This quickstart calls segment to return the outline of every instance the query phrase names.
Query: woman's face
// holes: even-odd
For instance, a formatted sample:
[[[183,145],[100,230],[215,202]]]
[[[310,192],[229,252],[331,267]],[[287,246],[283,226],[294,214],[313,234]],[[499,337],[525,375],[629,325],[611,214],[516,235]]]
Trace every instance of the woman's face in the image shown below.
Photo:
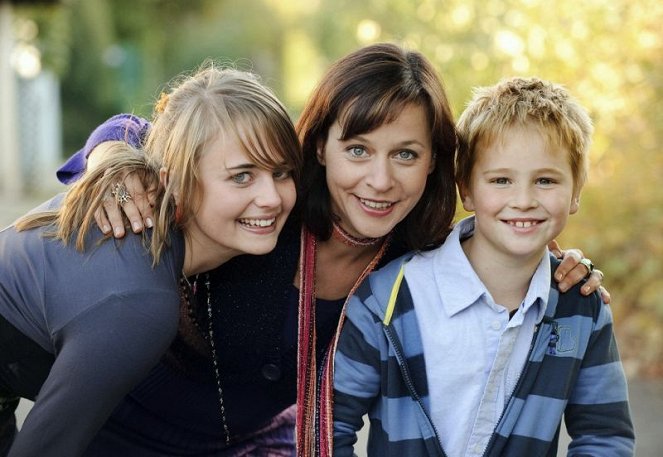
[[[422,196],[428,175],[434,168],[429,123],[424,108],[415,104],[405,106],[396,119],[373,130],[344,140],[340,140],[342,129],[337,121],[330,128],[324,148],[318,151],[318,159],[326,168],[326,181],[330,192],[332,212],[340,218],[340,225],[352,235],[360,238],[385,236],[401,221],[406,217]]]
[[[194,218],[186,227],[187,237],[202,258],[215,262],[224,261],[236,255],[248,253],[256,255],[265,254],[274,249],[279,234],[296,200],[295,184],[289,169],[267,170],[259,167],[244,153],[241,145],[235,135],[220,135],[202,152],[199,164],[199,182],[202,198]]]

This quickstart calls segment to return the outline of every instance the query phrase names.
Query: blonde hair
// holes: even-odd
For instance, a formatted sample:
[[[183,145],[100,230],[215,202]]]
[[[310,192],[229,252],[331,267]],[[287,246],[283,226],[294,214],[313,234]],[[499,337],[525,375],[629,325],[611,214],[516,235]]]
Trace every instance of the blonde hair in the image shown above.
[[[165,232],[158,236],[165,236],[169,224],[175,217],[168,206],[174,195],[178,195],[177,223],[184,228],[195,214],[202,197],[198,177],[198,166],[200,155],[219,134],[234,135],[246,155],[261,168],[272,170],[276,169],[292,171],[297,180],[301,167],[301,155],[299,143],[291,120],[284,107],[270,90],[260,84],[256,75],[230,68],[219,68],[212,62],[207,62],[195,75],[186,77],[171,90],[163,92],[156,106],[153,123],[147,139],[145,148],[150,160],[159,164],[168,172],[168,184],[157,197],[162,206],[154,232]]]
[[[135,149],[126,143],[114,141],[101,143],[97,148],[105,149],[97,151],[103,157],[95,168],[85,173],[80,180],[76,181],[66,193],[61,205],[57,210],[40,212],[28,214],[18,219],[14,225],[17,231],[21,231],[49,225],[53,227],[45,232],[45,236],[57,238],[67,245],[75,233],[75,247],[82,252],[85,248],[85,237],[94,222],[94,212],[103,205],[105,199],[114,199],[109,190],[115,184],[122,181],[131,174],[137,174],[146,189],[154,188],[158,185],[159,177],[159,169],[150,166],[143,151]],[[159,260],[157,255],[154,260]]]
[[[187,223],[194,216],[202,197],[198,169],[200,154],[221,134],[235,136],[246,155],[260,167],[271,170],[291,171],[297,181],[301,167],[301,155],[299,143],[293,124],[286,110],[270,90],[260,84],[257,77],[250,73],[229,68],[221,68],[208,61],[194,75],[184,75],[174,80],[170,90],[163,92],[155,106],[153,122],[147,137],[143,155],[125,145],[116,150],[94,170],[85,176],[68,191],[64,204],[56,213],[29,216],[16,227],[23,230],[53,223],[57,224],[57,237],[66,242],[78,228],[77,248],[83,249],[82,240],[92,224],[95,210],[100,207],[112,184],[121,181],[120,176],[130,172],[140,172],[147,189],[156,186],[154,214],[154,225],[150,242],[150,250],[156,265],[165,246],[169,244],[169,232],[173,223],[186,230]],[[159,172],[165,168],[168,177],[164,183],[159,183]],[[179,195],[179,202],[175,202],[175,195]]]
[[[504,138],[505,132],[511,127],[517,125],[533,125],[538,128],[549,145],[562,146],[568,153],[574,181],[574,192],[579,193],[586,181],[588,162],[588,156],[593,130],[592,122],[587,112],[570,94],[563,86],[536,78],[527,78],[515,77],[503,80],[494,86],[475,89],[473,97],[460,117],[457,125],[460,143],[456,161],[456,180],[459,185],[468,186],[479,148],[490,146],[493,142]]]

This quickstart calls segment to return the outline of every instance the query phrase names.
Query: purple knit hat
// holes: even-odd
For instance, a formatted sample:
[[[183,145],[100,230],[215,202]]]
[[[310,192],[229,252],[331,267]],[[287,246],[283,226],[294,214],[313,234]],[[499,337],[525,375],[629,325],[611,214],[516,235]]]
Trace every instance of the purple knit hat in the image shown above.
[[[150,126],[148,121],[140,117],[130,114],[119,114],[110,118],[96,128],[91,134],[87,140],[85,146],[69,158],[56,172],[58,180],[64,184],[68,184],[75,181],[82,175],[85,170],[88,156],[93,149],[100,144],[107,141],[125,141],[130,145],[137,148],[142,146]]]

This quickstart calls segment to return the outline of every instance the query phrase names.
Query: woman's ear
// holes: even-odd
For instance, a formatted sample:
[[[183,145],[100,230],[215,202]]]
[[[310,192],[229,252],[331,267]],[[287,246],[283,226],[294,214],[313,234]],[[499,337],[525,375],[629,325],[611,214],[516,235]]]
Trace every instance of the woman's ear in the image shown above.
[[[316,152],[316,156],[318,161],[320,165],[325,166],[326,164],[325,160],[325,156],[324,143],[321,141],[319,141],[317,147]]]
[[[165,167],[161,167],[159,173],[159,177],[161,185],[167,190],[169,182],[170,176],[168,171]],[[175,203],[178,204],[179,202],[179,193],[177,189],[172,190],[172,194],[175,200]]]
[[[166,168],[165,167],[161,167],[159,173],[159,177],[161,185],[165,188],[168,186],[168,182],[169,174]]]

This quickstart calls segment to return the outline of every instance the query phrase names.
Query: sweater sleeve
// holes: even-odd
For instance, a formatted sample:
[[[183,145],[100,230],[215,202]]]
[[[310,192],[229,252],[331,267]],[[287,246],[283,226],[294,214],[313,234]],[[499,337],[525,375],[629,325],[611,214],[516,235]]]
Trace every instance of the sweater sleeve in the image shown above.
[[[363,417],[368,411],[371,404],[379,394],[380,386],[380,360],[379,339],[384,337],[381,324],[369,310],[358,296],[353,296],[348,304],[346,320],[340,336],[334,363],[334,457],[353,456],[353,447],[357,440],[357,431],[363,427]]]
[[[117,404],[149,371],[158,361],[176,334],[179,315],[179,299],[174,291],[147,289],[126,294],[109,296],[70,322],[55,335],[56,358],[53,367],[21,429],[8,456],[76,456],[81,454]]]
[[[565,421],[568,432],[572,439],[568,452],[568,456],[580,456],[593,455],[626,457],[634,455],[634,430],[629,411],[627,385],[612,328],[612,318],[610,306],[600,305],[598,309],[598,317],[595,323],[574,389],[565,412]]]

